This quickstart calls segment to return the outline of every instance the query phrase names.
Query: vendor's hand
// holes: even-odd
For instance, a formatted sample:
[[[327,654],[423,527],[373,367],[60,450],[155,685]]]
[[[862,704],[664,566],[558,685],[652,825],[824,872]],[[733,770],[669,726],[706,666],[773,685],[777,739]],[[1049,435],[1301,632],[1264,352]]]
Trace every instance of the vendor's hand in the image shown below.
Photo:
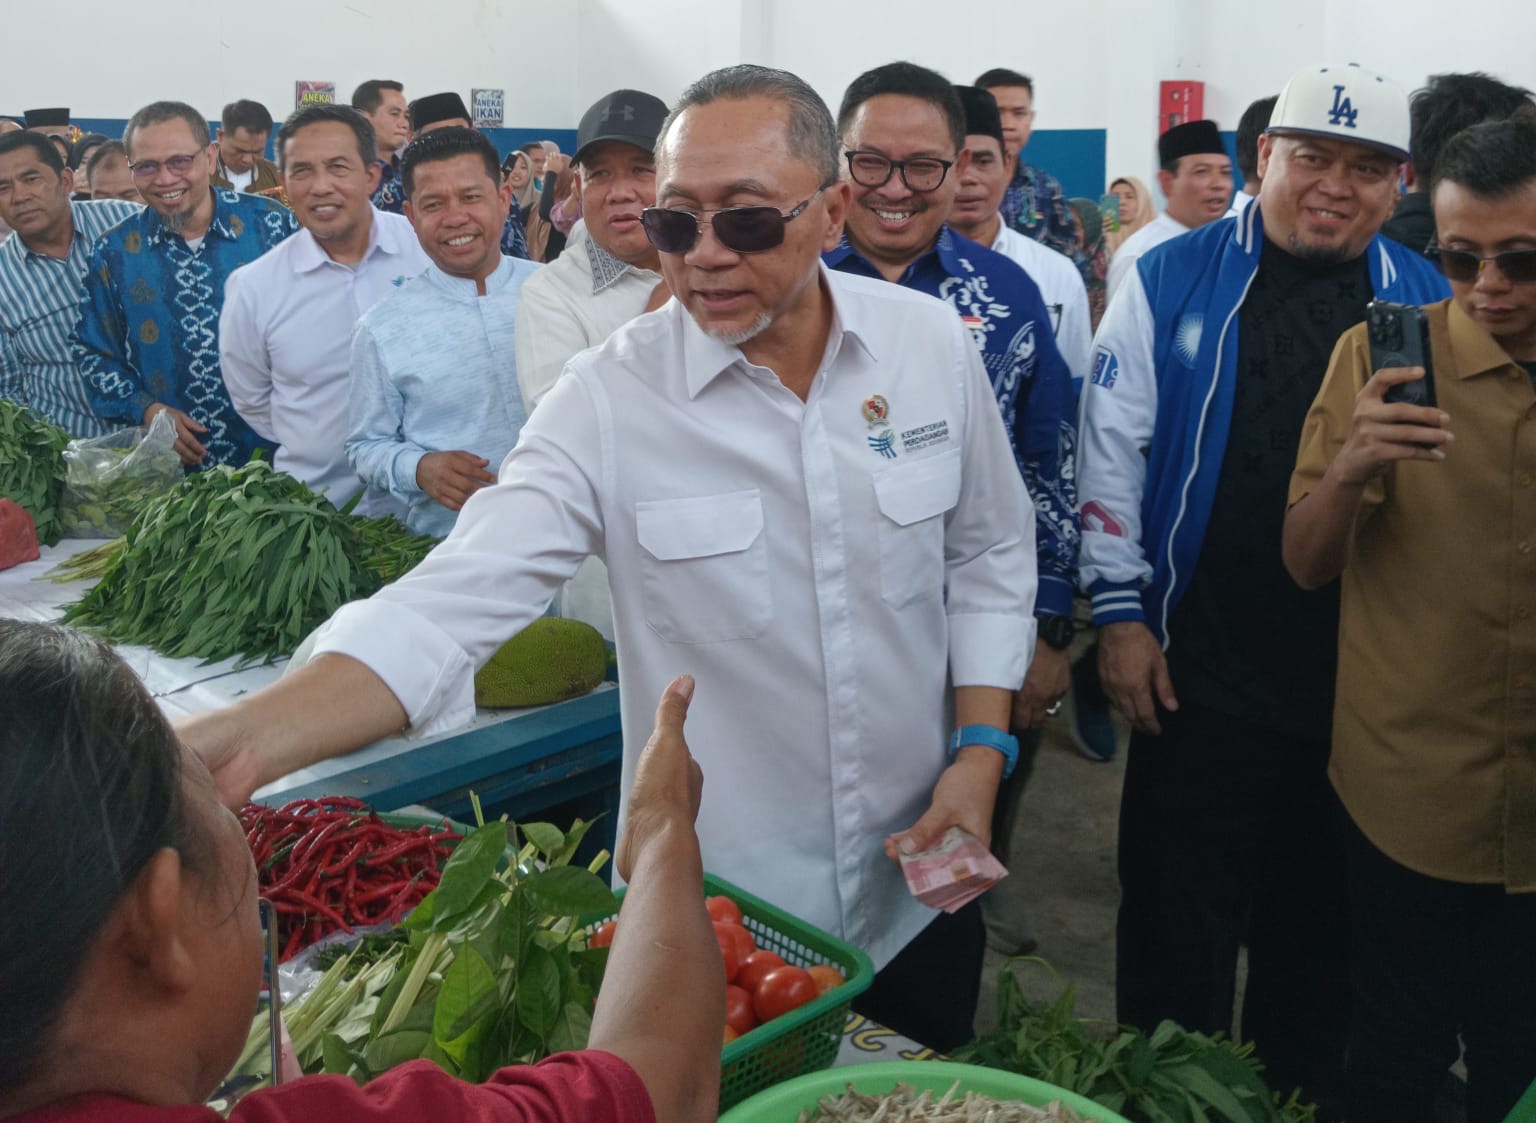
[[[169,414],[175,426],[176,439],[173,447],[184,465],[194,467],[202,463],[206,456],[206,449],[193,434],[206,434],[208,430],[183,411],[155,402],[144,411],[143,422],[147,427],[159,413]]]
[[[1157,705],[1174,712],[1178,707],[1165,657],[1156,639],[1144,623],[1137,621],[1122,621],[1099,628],[1099,664],[1101,681],[1111,702],[1141,732],[1158,735],[1161,731],[1157,716]]]
[[[638,760],[629,798],[624,832],[616,847],[615,866],[621,878],[628,880],[642,848],[652,839],[677,828],[692,830],[701,803],[703,776],[697,761],[691,756],[684,735],[684,724],[695,685],[693,677],[684,674],[667,686],[658,705],[653,732]]]
[[[1013,729],[1032,729],[1042,724],[1054,706],[1058,706],[1070,686],[1070,661],[1066,651],[1057,649],[1038,637],[1033,658],[1020,690],[1014,696],[1011,723]]]
[[[1455,440],[1448,428],[1449,415],[1436,407],[1386,402],[1384,396],[1391,387],[1422,378],[1425,372],[1422,367],[1394,367],[1377,370],[1358,393],[1349,435],[1329,469],[1341,483],[1359,486],[1382,474],[1397,460],[1444,460],[1446,453],[1443,447]]]
[[[485,470],[490,461],[466,451],[451,451],[428,453],[421,458],[416,469],[416,480],[419,487],[434,500],[451,510],[458,511],[472,494],[483,487],[496,482],[496,476]]]
[[[977,839],[984,848],[990,845],[991,821],[1004,763],[1002,755],[990,746],[970,745],[961,748],[955,759],[940,776],[928,810],[909,830],[891,835],[884,840],[884,849],[888,858],[896,862],[900,855],[920,852],[935,845],[950,826],[957,826]]]
[[[267,763],[248,737],[241,722],[228,709],[195,714],[175,721],[174,728],[179,739],[202,759],[212,775],[221,802],[232,810],[244,806],[258,788],[276,778],[267,772]]]
[[[643,312],[654,311],[664,306],[671,299],[671,291],[666,281],[662,280],[653,288]]]

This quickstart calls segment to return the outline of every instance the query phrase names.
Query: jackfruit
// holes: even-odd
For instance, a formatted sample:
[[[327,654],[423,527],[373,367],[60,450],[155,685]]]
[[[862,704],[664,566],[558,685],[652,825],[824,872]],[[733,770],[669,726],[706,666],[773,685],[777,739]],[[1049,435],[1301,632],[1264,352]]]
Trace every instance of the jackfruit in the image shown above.
[[[608,664],[608,650],[599,631],[578,620],[540,617],[497,650],[475,676],[475,702],[479,707],[508,708],[551,704],[587,694],[604,680]]]

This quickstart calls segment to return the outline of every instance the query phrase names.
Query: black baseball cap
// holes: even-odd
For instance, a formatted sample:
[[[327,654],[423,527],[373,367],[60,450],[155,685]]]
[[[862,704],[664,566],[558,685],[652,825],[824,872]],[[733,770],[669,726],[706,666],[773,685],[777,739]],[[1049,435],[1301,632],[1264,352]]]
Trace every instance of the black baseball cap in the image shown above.
[[[663,123],[669,111],[665,103],[653,95],[630,89],[621,89],[604,96],[583,114],[577,130],[577,148],[572,158],[579,165],[583,154],[595,144],[606,141],[618,141],[630,144],[649,152],[653,151]]]

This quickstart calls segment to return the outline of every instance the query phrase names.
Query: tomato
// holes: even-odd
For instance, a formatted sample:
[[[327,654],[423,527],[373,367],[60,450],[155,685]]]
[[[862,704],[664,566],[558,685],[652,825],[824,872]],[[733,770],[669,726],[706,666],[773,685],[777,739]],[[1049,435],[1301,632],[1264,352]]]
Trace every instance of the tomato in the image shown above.
[[[816,965],[808,968],[808,973],[816,986],[818,995],[823,994],[847,982],[845,976],[834,967],[827,965]]]
[[[728,897],[722,896],[712,896],[706,898],[705,902],[708,913],[713,921],[738,924],[743,924],[743,915],[738,905]]]
[[[604,948],[612,945],[616,931],[617,924],[616,920],[610,920],[600,925],[588,936],[587,943],[588,948]]]
[[[717,932],[724,931],[735,943],[740,961],[744,962],[756,949],[755,941],[750,932],[738,924],[717,922],[715,924]]]
[[[732,929],[740,930],[734,925],[721,924],[717,922],[713,926],[723,959],[727,983],[734,982],[739,972],[743,958],[735,938],[730,934]]]
[[[727,1023],[723,1028],[723,1044],[728,1044],[737,1039],[740,1035]]]
[[[727,985],[725,994],[726,1014],[726,1025],[737,1035],[745,1034],[758,1024],[754,1011],[751,994],[740,986]]]
[[[817,997],[816,983],[805,969],[794,966],[783,966],[770,971],[761,981],[754,995],[754,1010],[761,1022],[768,1022],[803,1005]]]
[[[743,963],[736,980],[737,984],[754,994],[763,979],[773,969],[787,965],[785,960],[775,952],[765,949],[753,952]]]

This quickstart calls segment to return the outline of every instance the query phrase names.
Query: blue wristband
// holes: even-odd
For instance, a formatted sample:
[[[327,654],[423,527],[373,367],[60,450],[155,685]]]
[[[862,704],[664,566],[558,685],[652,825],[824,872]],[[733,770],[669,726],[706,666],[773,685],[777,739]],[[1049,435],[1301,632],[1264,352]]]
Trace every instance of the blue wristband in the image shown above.
[[[1003,775],[1006,779],[1012,774],[1017,764],[1019,753],[1019,746],[1017,738],[994,727],[986,725],[971,725],[957,729],[952,735],[947,756],[948,761],[953,761],[960,748],[966,745],[982,745],[996,750],[1004,756],[1005,762]]]

